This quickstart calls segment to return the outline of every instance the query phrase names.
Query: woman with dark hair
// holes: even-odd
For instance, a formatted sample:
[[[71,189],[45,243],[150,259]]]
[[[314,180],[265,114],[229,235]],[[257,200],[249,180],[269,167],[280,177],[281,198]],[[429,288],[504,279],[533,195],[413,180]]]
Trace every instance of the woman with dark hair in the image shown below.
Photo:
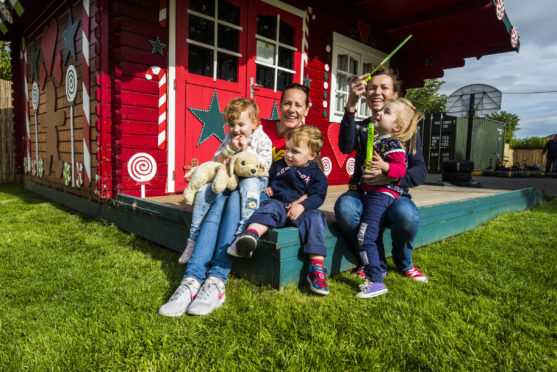
[[[364,81],[370,73],[358,77],[350,85],[349,95],[345,108],[345,112],[340,125],[339,140],[339,148],[343,153],[349,154],[356,150],[355,171],[349,182],[349,190],[340,196],[335,205],[335,215],[339,228],[357,250],[358,245],[356,239],[363,211],[362,198],[363,192],[359,184],[360,180],[371,186],[377,186],[390,184],[396,180],[383,174],[380,170],[364,168],[367,143],[367,128],[369,123],[373,121],[373,113],[379,112],[389,98],[398,98],[401,94],[401,85],[397,75],[387,68],[381,68],[376,71],[368,82]],[[418,134],[415,151],[408,148],[408,168],[406,174],[400,181],[400,186],[405,192],[386,211],[385,226],[391,229],[393,261],[397,267],[405,276],[421,282],[427,282],[427,278],[414,266],[412,261],[413,241],[419,229],[419,213],[408,192],[409,188],[417,186],[423,183],[427,175],[427,170],[421,149],[421,140]],[[359,121],[355,120],[356,107],[364,93],[368,107],[372,110],[372,117]],[[385,277],[387,269],[384,251],[379,252],[381,264],[381,270]],[[358,274],[362,276],[363,271],[359,269]]]
[[[226,192],[212,196],[212,205],[201,226],[195,247],[181,283],[167,303],[160,307],[159,311],[160,315],[173,317],[182,315],[186,312],[191,315],[207,315],[223,304],[225,300],[225,287],[234,257],[227,254],[227,249],[235,239],[240,219],[240,196],[238,191]],[[261,120],[263,130],[272,141],[273,162],[283,158],[286,144],[284,138],[288,131],[301,125],[309,110],[309,92],[307,87],[299,84],[290,84],[283,91],[280,103],[281,118],[277,121],[271,120]],[[267,195],[261,194],[260,202],[265,199]]]

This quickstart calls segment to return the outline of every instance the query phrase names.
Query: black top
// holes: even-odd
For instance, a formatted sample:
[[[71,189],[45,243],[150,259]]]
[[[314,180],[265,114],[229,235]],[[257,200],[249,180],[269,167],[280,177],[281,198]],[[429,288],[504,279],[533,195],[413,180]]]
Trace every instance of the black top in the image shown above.
[[[557,158],[557,142],[552,140],[549,140],[545,145],[542,151],[542,154],[546,152],[547,150],[547,157],[553,159],[553,158]]]
[[[354,114],[345,112],[342,120],[340,124],[339,139],[339,149],[345,154],[350,154],[356,149],[354,173],[349,181],[350,185],[354,185],[358,186],[362,175],[362,167],[365,162],[365,157],[367,145],[367,128],[372,118],[368,118],[362,121],[355,121]],[[409,188],[424,184],[427,174],[427,170],[421,148],[422,146],[420,135],[418,133],[417,137],[415,154],[408,153],[408,168],[405,176],[401,179],[400,186],[407,193]]]
[[[324,202],[327,192],[328,182],[326,176],[319,168],[317,163],[313,162],[304,167],[289,167],[283,159],[273,162],[269,171],[269,185],[273,190],[274,194],[272,198],[286,203],[290,203],[295,201],[305,194],[309,197],[301,203],[307,210],[319,208]]]

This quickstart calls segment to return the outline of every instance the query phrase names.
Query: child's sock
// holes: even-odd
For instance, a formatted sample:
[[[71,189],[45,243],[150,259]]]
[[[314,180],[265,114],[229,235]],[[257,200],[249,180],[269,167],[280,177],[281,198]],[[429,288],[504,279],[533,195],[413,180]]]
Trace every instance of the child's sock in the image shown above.
[[[314,258],[310,259],[310,264],[313,265],[317,265],[324,266],[324,259],[320,258]]]
[[[257,241],[259,238],[259,233],[254,229],[247,229],[240,235],[250,235],[254,237]]]
[[[326,270],[324,266],[324,259],[320,258],[311,258],[310,261],[310,265],[307,280],[309,284],[311,291],[323,295],[328,295],[329,291],[328,286],[326,282]]]

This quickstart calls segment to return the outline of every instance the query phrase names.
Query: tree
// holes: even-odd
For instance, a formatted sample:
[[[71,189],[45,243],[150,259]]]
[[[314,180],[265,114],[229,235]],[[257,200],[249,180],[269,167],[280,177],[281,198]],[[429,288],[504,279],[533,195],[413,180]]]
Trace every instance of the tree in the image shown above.
[[[0,41],[0,79],[11,80],[11,66],[10,47],[10,43],[6,41]]]
[[[518,125],[520,119],[518,115],[506,112],[507,111],[498,111],[500,112],[495,112],[488,115],[487,118],[505,123],[505,142],[510,143],[519,127]]]
[[[419,111],[431,113],[438,112],[444,112],[446,109],[447,96],[443,94],[439,94],[438,91],[445,82],[435,79],[424,81],[424,87],[420,88],[412,89],[407,90],[406,98],[410,100]]]

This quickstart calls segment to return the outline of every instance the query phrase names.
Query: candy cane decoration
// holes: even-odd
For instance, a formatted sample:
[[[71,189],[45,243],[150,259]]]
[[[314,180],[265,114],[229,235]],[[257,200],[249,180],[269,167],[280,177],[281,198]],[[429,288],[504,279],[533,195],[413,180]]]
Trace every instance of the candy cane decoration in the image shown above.
[[[148,69],[145,76],[148,80],[152,80],[155,75],[159,80],[158,84],[159,88],[159,106],[158,133],[158,149],[166,149],[166,140],[167,118],[166,114],[167,108],[167,85],[166,74],[164,70],[157,66],[153,66]]]
[[[22,47],[23,53],[20,53],[20,59],[23,59],[24,63],[23,69],[24,77],[25,98],[25,102],[26,138],[27,162],[27,166],[26,167],[24,161],[24,173],[28,173],[29,167],[31,163],[31,146],[30,135],[29,102],[29,87],[27,79],[28,72],[27,61],[27,51],[26,49],[25,38],[22,38]]]
[[[90,125],[91,121],[90,116],[90,58],[89,54],[90,26],[90,4],[89,0],[83,0],[82,25],[82,69],[83,113],[84,113],[82,121],[83,135],[83,164],[86,175],[84,178],[84,183],[87,188],[91,182],[91,157],[89,148],[91,143],[90,136]]]
[[[167,24],[167,0],[160,0],[159,13],[159,23],[162,28],[166,28]]]

